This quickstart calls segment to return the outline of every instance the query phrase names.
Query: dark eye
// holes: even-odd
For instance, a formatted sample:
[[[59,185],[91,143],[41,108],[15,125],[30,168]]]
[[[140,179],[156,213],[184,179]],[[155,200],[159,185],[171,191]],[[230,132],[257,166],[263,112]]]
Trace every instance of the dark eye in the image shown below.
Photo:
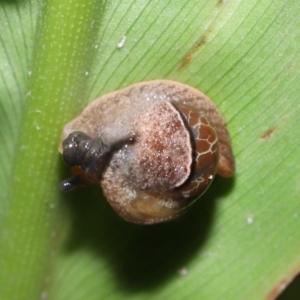
[[[81,132],[77,131],[79,132],[74,132],[67,137],[63,142],[62,144],[63,148],[63,154],[65,162],[71,166],[78,165],[81,163],[84,156],[87,151],[89,150],[90,146],[91,138],[87,135],[85,133]]]
[[[102,142],[100,138],[93,139],[84,133],[79,131],[71,133],[63,142],[63,154],[65,162],[71,166],[79,166],[82,168],[83,172],[95,176],[96,178],[100,178],[103,169],[105,165],[105,160],[109,152],[109,147]]]
[[[222,176],[231,176],[234,172],[234,160],[231,147],[230,137],[224,119],[210,99],[202,93],[191,87],[176,82],[165,80],[157,80],[134,85],[124,89],[101,97],[93,102],[75,119],[66,125],[63,132],[62,145],[60,149],[66,163],[73,167],[74,178],[63,182],[65,191],[75,186],[90,183],[100,184],[108,201],[118,214],[128,221],[141,224],[152,224],[173,219],[181,215],[209,186],[216,173]]]

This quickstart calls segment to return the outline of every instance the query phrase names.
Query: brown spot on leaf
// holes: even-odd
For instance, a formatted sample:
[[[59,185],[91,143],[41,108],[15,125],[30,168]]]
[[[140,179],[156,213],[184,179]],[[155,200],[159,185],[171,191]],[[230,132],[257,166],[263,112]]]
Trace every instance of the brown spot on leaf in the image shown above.
[[[183,69],[192,59],[194,54],[199,51],[201,47],[202,47],[207,43],[208,37],[211,33],[212,32],[210,28],[200,39],[200,40],[195,43],[189,52],[189,54],[184,57],[179,68],[179,70]]]
[[[259,139],[263,141],[265,141],[271,138],[277,131],[280,127],[284,126],[284,125],[289,118],[286,116],[285,115],[282,119],[277,121],[275,125],[271,127],[262,133]]]
[[[207,32],[199,42],[195,45],[194,52],[198,51],[200,48],[206,44],[208,35],[209,32]]]
[[[208,27],[207,31],[202,35],[198,41],[191,47],[190,51],[188,51],[187,55],[183,58],[179,67],[179,71],[180,70],[187,66],[191,61],[191,60],[196,52],[200,50],[208,41],[208,37],[209,37],[213,30],[213,28],[218,18],[215,19],[214,18]],[[225,5],[230,1],[228,0],[218,0],[216,4],[216,7],[219,9]],[[212,16],[214,15],[213,13]]]
[[[275,132],[276,132],[278,128],[275,126],[273,127],[272,127],[265,131],[260,137],[260,139],[264,141],[267,140],[272,137]]]
[[[219,0],[217,3],[217,7],[223,6],[224,5],[228,3],[230,1],[228,0]]]
[[[299,267],[297,267],[297,269],[292,271],[290,275],[285,278],[281,279],[273,288],[268,295],[267,294],[266,300],[275,300],[284,290],[293,280],[299,273]]]
[[[192,54],[188,55],[182,60],[182,62],[180,68],[184,68],[190,61],[192,58]]]

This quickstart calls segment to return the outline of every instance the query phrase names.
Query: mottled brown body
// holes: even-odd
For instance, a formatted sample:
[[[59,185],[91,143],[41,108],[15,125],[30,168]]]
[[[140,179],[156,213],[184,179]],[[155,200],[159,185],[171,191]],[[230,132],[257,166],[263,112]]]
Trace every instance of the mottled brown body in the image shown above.
[[[84,183],[97,183],[101,186],[108,201],[112,206],[125,220],[141,224],[151,224],[166,221],[177,217],[207,189],[216,173],[222,176],[231,176],[234,172],[234,162],[229,135],[224,119],[210,99],[202,93],[193,88],[183,84],[167,80],[158,80],[137,84],[101,97],[92,102],[78,117],[69,123],[64,128],[59,150],[63,153],[66,162],[75,167],[77,178],[80,177]],[[72,181],[64,181],[65,190],[78,184],[78,179],[74,185]],[[83,142],[78,141],[77,136],[85,136]]]

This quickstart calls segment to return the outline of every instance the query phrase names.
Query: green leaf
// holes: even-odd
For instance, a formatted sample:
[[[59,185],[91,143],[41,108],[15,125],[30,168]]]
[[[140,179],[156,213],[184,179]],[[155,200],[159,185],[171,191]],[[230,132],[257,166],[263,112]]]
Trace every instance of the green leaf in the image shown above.
[[[300,261],[300,166],[298,162],[300,141],[300,130],[298,124],[300,83],[300,2],[295,0],[283,1],[276,0],[152,1],[105,1],[87,0],[11,1],[0,1],[0,144],[0,227],[0,299],[123,299],[127,297],[131,299],[274,299],[299,271]],[[228,122],[238,170],[232,179],[217,178],[207,193],[179,220],[171,223],[145,227],[126,223],[115,214],[106,202],[99,188],[88,187],[74,191],[66,195],[59,192],[59,182],[70,173],[57,150],[63,125],[77,115],[87,103],[99,96],[137,82],[161,78],[173,79],[193,86],[203,91],[216,103]]]

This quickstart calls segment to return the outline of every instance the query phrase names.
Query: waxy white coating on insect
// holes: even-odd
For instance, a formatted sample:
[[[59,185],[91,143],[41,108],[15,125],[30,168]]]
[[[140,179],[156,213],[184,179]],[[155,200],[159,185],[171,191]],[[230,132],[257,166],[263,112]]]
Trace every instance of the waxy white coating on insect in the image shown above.
[[[222,176],[231,176],[234,171],[234,159],[232,153],[229,134],[223,118],[211,100],[201,92],[191,87],[177,82],[166,80],[156,80],[137,84],[101,97],[89,104],[79,116],[64,127],[62,138],[63,142],[72,132],[82,132],[92,140],[100,138],[102,143],[111,151],[107,164],[99,177],[95,178],[95,174],[82,174],[86,181],[96,182],[101,186],[108,201],[111,205],[125,220],[141,224],[151,224],[165,221],[175,218],[183,213],[209,186],[216,172]],[[60,143],[60,153],[64,152]]]

